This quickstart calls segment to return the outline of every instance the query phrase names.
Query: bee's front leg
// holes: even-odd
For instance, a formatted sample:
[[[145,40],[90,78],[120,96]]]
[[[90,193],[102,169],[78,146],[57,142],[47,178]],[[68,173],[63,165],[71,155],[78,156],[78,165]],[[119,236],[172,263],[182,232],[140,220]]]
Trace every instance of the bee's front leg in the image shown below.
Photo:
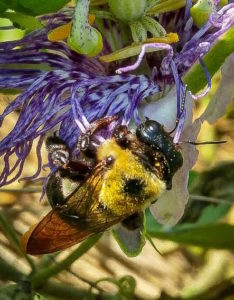
[[[129,136],[131,133],[126,125],[120,125],[116,127],[114,133],[113,132],[113,137],[114,137],[116,142],[122,147],[126,147],[128,146],[130,141],[129,140]]]
[[[98,140],[98,135],[97,135],[99,131],[108,127],[111,123],[115,122],[118,118],[118,116],[109,116],[107,117],[101,118],[90,124],[90,126],[86,132],[82,133],[78,141],[78,147],[79,149],[86,157],[91,158],[95,158],[96,156],[96,152]]]

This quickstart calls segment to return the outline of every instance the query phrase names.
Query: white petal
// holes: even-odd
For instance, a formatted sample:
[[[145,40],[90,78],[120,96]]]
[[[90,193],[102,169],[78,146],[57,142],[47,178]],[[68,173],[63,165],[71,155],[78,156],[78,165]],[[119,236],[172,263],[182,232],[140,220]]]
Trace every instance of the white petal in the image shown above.
[[[177,223],[182,216],[189,196],[187,187],[188,185],[188,178],[190,169],[194,166],[198,156],[198,151],[194,145],[187,144],[183,144],[181,152],[183,156],[184,162],[182,167],[175,175],[172,182],[172,190],[165,192],[155,204],[151,205],[150,210],[158,222],[164,224],[173,225]],[[233,81],[234,75],[234,55],[231,55],[225,62],[222,68],[222,79],[219,87],[216,93],[212,98],[208,106],[203,115],[192,123],[192,115],[193,103],[190,97],[187,97],[186,102],[186,111],[187,109],[186,119],[183,132],[180,141],[196,141],[202,124],[206,120],[213,123],[224,114],[227,106],[231,100],[234,94],[234,85]],[[176,90],[172,89],[170,93],[166,97],[155,103],[151,103],[143,109],[145,115],[165,125],[167,128],[172,129],[175,121],[176,103]]]
[[[198,151],[194,146],[189,144],[184,144],[181,152],[184,160],[182,168],[178,170],[178,172],[174,175],[172,183],[172,189],[169,191],[165,191],[163,195],[159,198],[155,204],[151,205],[150,209],[155,218],[159,223],[164,224],[173,225],[177,223],[183,215],[185,207],[188,201],[189,196],[188,189],[188,182],[189,172],[192,167],[195,163],[197,159],[198,155]]]
[[[188,191],[188,178],[190,170],[197,160],[198,152],[194,146],[189,144],[182,144],[181,151],[184,161],[182,168],[177,172],[173,178],[172,185],[172,190],[165,192],[158,200],[155,204],[151,205],[150,210],[158,222],[164,224],[173,225],[177,223],[182,216],[189,196]],[[174,88],[166,97],[154,104],[154,114],[152,108],[148,110],[151,114],[150,118],[154,119],[168,127],[169,121],[168,119],[174,117],[172,124],[169,128],[171,129],[174,127],[176,107],[176,92]],[[194,127],[192,123],[192,114],[194,103],[193,99],[188,95],[186,99],[186,118],[183,132],[180,140],[188,140],[196,138],[200,128],[200,123],[198,122]]]
[[[165,126],[165,128],[169,131],[173,129],[175,125],[176,117],[177,98],[176,97],[176,88],[174,87],[166,96],[157,101],[153,101],[149,103],[141,105],[140,110],[143,116],[157,121],[161,124]]]
[[[209,123],[214,124],[225,112],[228,104],[230,103],[234,96],[234,54],[232,54],[226,59],[224,64],[221,69],[222,78],[218,88],[215,94],[212,96],[208,106],[202,116],[201,115],[202,120],[207,120]]]

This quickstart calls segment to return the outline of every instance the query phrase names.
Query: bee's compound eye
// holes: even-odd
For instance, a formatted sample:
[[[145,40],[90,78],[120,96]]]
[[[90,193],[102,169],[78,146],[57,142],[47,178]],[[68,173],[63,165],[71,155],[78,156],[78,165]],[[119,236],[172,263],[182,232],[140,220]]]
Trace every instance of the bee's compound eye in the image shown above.
[[[88,135],[84,135],[80,140],[79,143],[79,147],[81,151],[85,151],[88,147],[90,142],[89,136]]]
[[[106,161],[106,166],[108,167],[112,166],[115,160],[113,156],[109,155],[111,156],[107,156]]]

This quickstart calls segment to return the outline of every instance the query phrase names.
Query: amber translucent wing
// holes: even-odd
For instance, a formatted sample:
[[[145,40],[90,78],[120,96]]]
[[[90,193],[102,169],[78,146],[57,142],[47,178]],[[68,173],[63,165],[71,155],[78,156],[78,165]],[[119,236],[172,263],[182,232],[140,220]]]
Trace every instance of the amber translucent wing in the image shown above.
[[[64,249],[69,247],[83,240],[91,234],[88,228],[84,230],[80,231],[75,227],[68,224],[55,210],[51,210],[36,226],[34,226],[27,232],[26,232],[22,238],[22,245],[25,252],[31,254],[35,255],[49,253]]]
[[[23,248],[25,252],[33,255],[37,255],[49,253],[65,249],[73,245],[82,241],[91,235],[100,232],[104,231],[115,224],[121,221],[121,218],[117,217],[110,217],[108,220],[98,213],[91,214],[88,219],[73,220],[71,219],[72,226],[69,222],[69,217],[63,218],[56,210],[52,210],[36,225],[32,227],[29,231],[24,234],[21,241]]]
[[[96,166],[89,178],[88,178],[68,197],[66,207],[55,209],[51,211],[36,225],[26,232],[22,238],[22,246],[26,253],[36,255],[54,252],[57,251],[62,250],[82,241],[91,235],[100,232],[102,232],[119,222],[123,220],[126,216],[117,217],[99,207],[98,196],[98,186],[102,185],[103,175],[106,170],[105,165],[101,163]]]

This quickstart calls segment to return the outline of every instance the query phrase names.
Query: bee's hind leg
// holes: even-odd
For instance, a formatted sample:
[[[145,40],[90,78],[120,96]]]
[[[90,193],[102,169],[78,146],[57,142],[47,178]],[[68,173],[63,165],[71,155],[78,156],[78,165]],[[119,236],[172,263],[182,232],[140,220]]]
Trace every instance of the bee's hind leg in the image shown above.
[[[74,180],[77,181],[84,179],[87,175],[89,175],[92,168],[91,164],[85,161],[83,161],[71,159],[71,152],[67,144],[60,138],[56,135],[56,134],[52,136],[47,138],[46,142],[46,146],[49,154],[49,161],[58,168],[58,170],[62,177],[66,177]]]
[[[46,142],[46,146],[48,153],[48,158],[51,163],[52,161],[52,164],[58,167],[60,167],[67,164],[69,162],[70,158],[70,151],[68,145],[60,138],[55,134],[54,135],[47,138]]]

